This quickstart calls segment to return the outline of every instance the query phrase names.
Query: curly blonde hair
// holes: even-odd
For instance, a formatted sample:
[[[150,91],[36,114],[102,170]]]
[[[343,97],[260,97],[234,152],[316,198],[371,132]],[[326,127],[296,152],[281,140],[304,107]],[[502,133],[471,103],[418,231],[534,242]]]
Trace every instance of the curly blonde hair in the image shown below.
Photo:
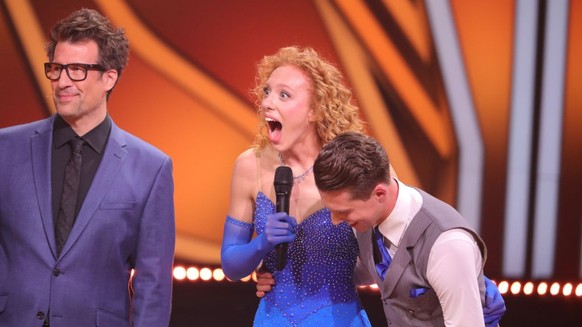
[[[266,56],[257,65],[256,85],[252,92],[256,97],[257,113],[260,119],[259,126],[259,131],[254,145],[262,150],[268,143],[267,134],[268,127],[264,119],[264,110],[261,105],[264,95],[264,87],[272,72],[279,67],[287,65],[292,65],[304,71],[308,77],[312,96],[310,105],[314,110],[316,118],[315,122],[318,136],[322,140],[322,144],[326,144],[338,135],[348,131],[363,132],[364,124],[359,115],[359,108],[352,103],[352,91],[343,83],[343,78],[339,70],[329,62],[318,55],[314,49],[308,47],[302,48],[294,46],[280,48],[274,55]]]

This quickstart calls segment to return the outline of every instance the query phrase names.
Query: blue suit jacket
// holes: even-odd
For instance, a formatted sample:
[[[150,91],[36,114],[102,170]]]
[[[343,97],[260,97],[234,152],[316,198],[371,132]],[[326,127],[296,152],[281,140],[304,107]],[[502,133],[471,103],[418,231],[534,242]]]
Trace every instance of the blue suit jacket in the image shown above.
[[[130,318],[133,326],[168,326],[170,318],[173,257],[175,242],[172,165],[170,158],[152,146],[120,129],[114,123],[102,160],[60,257],[56,253],[51,196],[51,155],[53,116],[42,121],[0,129],[0,326],[15,327],[41,326],[44,315],[50,312],[51,327],[70,326],[130,326]],[[130,277],[132,268],[135,276]]]

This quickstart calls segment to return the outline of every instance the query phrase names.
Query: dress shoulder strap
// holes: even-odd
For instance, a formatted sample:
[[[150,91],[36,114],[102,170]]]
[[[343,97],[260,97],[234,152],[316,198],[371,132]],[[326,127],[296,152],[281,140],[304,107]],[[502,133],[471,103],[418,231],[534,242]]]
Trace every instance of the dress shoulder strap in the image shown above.
[[[256,174],[257,188],[259,191],[264,193],[262,189],[261,167],[261,151],[257,150],[255,150],[256,166]]]

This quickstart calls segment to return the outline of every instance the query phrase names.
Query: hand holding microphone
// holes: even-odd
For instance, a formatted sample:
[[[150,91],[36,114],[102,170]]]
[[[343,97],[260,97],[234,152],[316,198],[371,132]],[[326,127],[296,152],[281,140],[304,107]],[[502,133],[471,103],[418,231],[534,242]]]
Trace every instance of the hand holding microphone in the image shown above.
[[[296,236],[294,232],[294,228],[297,224],[295,218],[289,216],[284,211],[272,214],[266,216],[265,230],[250,241],[253,231],[254,230],[247,227],[243,227],[239,224],[225,222],[225,229],[221,254],[223,272],[232,280],[238,280],[252,273],[266,256],[280,245],[294,240]],[[279,263],[277,260],[276,264],[278,267]]]
[[[250,241],[254,229],[239,224],[226,222],[221,253],[223,270],[230,279],[237,280],[250,274],[273,249],[277,249],[278,258],[276,264],[276,269],[280,270],[284,268],[287,243],[295,239],[294,227],[298,225],[296,220],[288,215],[291,190],[293,183],[292,171],[289,167],[281,166],[276,169],[274,183],[277,199],[277,213],[266,215],[265,230]]]
[[[265,231],[267,243],[275,247],[291,241],[295,239],[294,228],[297,224],[295,218],[291,217],[285,212],[277,212],[277,213],[268,215],[266,220]]]

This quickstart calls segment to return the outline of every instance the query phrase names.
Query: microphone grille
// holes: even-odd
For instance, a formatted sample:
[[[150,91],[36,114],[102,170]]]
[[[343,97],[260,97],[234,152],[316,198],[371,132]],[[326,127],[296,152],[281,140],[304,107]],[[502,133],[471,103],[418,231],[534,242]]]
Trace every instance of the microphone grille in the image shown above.
[[[293,174],[291,168],[287,166],[280,166],[275,170],[274,184],[276,192],[289,192],[293,185]]]

